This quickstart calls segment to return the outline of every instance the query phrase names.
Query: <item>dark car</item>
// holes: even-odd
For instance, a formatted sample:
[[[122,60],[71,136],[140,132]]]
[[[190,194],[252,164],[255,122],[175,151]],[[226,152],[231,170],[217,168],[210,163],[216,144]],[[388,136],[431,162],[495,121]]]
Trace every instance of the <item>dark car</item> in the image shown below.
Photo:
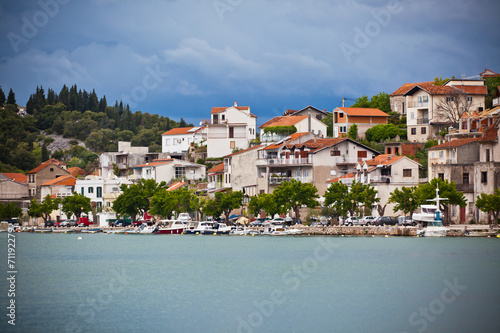
[[[379,217],[372,223],[375,225],[396,225],[398,224],[398,220],[395,218],[394,217],[382,216],[383,217]]]
[[[119,219],[115,221],[114,226],[117,227],[123,227],[131,225],[131,221],[129,220],[123,219]]]
[[[56,221],[50,220],[49,220],[45,222],[45,227],[51,227],[55,226]]]

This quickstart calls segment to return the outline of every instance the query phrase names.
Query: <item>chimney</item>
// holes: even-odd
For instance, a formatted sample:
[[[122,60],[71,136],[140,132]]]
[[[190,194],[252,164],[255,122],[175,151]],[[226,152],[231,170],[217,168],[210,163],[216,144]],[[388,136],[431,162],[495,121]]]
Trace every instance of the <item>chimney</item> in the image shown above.
[[[235,100],[234,104],[234,107],[237,107],[237,102]]]

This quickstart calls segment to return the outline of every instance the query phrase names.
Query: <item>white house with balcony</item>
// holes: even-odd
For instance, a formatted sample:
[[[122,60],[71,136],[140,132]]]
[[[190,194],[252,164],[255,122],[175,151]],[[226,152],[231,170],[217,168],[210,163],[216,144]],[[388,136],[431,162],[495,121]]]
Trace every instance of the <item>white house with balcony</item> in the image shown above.
[[[207,158],[220,157],[231,154],[236,149],[245,149],[249,147],[251,140],[256,139],[257,121],[257,116],[251,113],[249,106],[238,106],[236,101],[233,106],[227,107],[213,107],[211,111],[211,123],[206,125],[207,153]]]
[[[295,133],[290,139],[270,145],[259,150],[257,165],[257,176],[258,192],[271,193],[275,187],[288,180],[293,179],[314,184],[317,188],[319,194],[323,195],[327,188],[325,180],[352,172],[358,161],[364,161],[378,155],[378,152],[353,140],[346,138],[318,138],[310,133]],[[307,140],[305,135],[314,137]]]
[[[460,109],[460,112],[471,111],[483,112],[485,105],[485,97],[487,94],[487,88],[484,84],[484,80],[470,80],[452,79],[447,81],[444,85],[437,85],[433,82],[424,82],[412,85],[406,84],[397,91],[407,91],[403,93],[406,110],[408,134],[408,140],[411,142],[424,142],[430,139],[434,139],[439,136],[439,132],[444,129],[448,131],[449,127],[453,125],[457,125],[461,115],[456,116],[456,122],[439,115],[440,106],[447,105],[456,109]],[[392,93],[391,100],[396,97]]]
[[[327,130],[327,125],[320,120],[310,114],[309,115],[283,116],[279,116],[275,117],[263,124],[259,126],[260,132],[260,142],[275,142],[284,139],[293,133],[278,133],[270,131],[273,127],[295,127],[297,133],[305,133],[309,132],[316,135],[318,137],[322,137],[326,136]]]
[[[196,144],[201,145],[207,137],[206,130],[206,126],[200,126],[198,127],[190,127],[174,128],[162,134],[162,152],[170,154],[173,157],[177,155],[183,155],[187,153],[191,145],[192,144]]]
[[[400,212],[394,212],[394,203],[388,203],[389,196],[396,188],[417,186],[419,182],[419,170],[421,166],[419,163],[404,156],[398,156],[390,154],[382,154],[357,163],[353,172],[327,181],[327,186],[340,181],[344,184],[350,186],[354,181],[373,186],[377,193],[377,198],[379,198],[381,207],[385,207],[384,214],[390,216],[403,214]],[[372,215],[379,215],[376,206],[370,207]]]
[[[206,174],[206,167],[203,165],[177,159],[162,159],[160,160],[155,160],[150,163],[147,163],[134,166],[134,180],[146,179],[144,180],[152,179],[159,183],[163,181],[169,183],[172,179],[201,180],[205,178]]]

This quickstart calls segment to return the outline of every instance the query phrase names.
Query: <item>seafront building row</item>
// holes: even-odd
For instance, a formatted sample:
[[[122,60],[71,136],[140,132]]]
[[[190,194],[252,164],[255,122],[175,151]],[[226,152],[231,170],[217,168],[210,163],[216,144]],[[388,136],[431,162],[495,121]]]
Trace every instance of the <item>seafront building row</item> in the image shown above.
[[[439,86],[432,82],[406,83],[390,95],[391,110],[407,117],[408,141],[387,143],[384,154],[347,137],[350,127],[356,123],[359,137],[363,138],[366,130],[379,124],[387,124],[389,115],[379,109],[338,107],[329,112],[308,106],[300,110],[288,110],[257,127],[257,118],[247,106],[212,107],[209,119],[200,121],[200,126],[172,129],[162,135],[162,152],[150,153],[147,147],[132,147],[130,142],[119,142],[118,151],[100,154],[98,168],[89,176],[77,168],[69,168],[62,162],[50,159],[26,174],[0,174],[1,201],[23,201],[25,211],[31,198],[41,199],[48,194],[54,197],[63,197],[76,192],[87,196],[101,212],[98,218],[103,221],[116,217],[111,209],[113,201],[119,196],[121,184],[131,184],[141,179],[153,179],[157,182],[180,180],[175,186],[190,186],[210,196],[216,192],[230,190],[243,191],[246,199],[260,193],[270,193],[283,182],[292,179],[315,184],[321,197],[332,183],[340,181],[349,185],[355,180],[375,187],[386,215],[399,215],[387,201],[391,192],[403,186],[410,187],[437,177],[455,182],[468,201],[467,208],[452,207],[450,217],[454,223],[465,223],[471,220],[487,223],[489,216],[475,209],[475,198],[481,193],[491,194],[500,184],[500,147],[498,143],[500,111],[500,99],[493,100],[493,108],[485,110],[486,87],[483,80],[460,80],[452,79]],[[459,119],[458,127],[451,127],[438,111],[439,104],[465,96],[467,110]],[[411,158],[430,139],[439,139],[440,144],[428,149],[428,179],[418,178],[421,164]],[[208,170],[198,159],[223,158],[221,163]],[[333,137],[327,137],[327,126],[322,119],[332,114]],[[297,132],[288,133],[282,130],[293,126]],[[59,219],[66,218],[61,211],[55,213]],[[376,207],[373,207],[373,215],[378,215]],[[449,133],[442,136],[443,129]]]

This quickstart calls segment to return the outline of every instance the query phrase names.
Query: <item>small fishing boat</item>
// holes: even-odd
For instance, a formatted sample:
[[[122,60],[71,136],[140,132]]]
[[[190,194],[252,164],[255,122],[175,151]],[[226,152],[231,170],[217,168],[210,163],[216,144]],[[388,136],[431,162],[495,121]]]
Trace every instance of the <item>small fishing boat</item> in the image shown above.
[[[95,228],[91,229],[85,229],[81,230],[81,233],[97,233],[101,231],[101,229],[99,228]]]
[[[154,229],[153,233],[158,234],[182,234],[186,228],[186,223],[180,220],[162,220],[161,222],[167,225],[164,227],[158,227]]]
[[[52,232],[55,233],[64,233],[75,232],[75,229],[74,228],[64,229],[54,229],[56,228],[52,229]]]

